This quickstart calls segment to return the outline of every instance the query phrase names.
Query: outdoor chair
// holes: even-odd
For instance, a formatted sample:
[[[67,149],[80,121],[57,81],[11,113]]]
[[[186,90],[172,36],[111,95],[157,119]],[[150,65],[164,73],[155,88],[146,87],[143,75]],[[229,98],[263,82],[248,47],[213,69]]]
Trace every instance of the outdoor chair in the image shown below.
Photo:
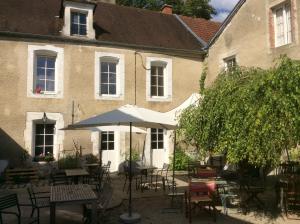
[[[103,218],[105,215],[105,213],[112,198],[113,190],[113,189],[109,183],[105,183],[102,188],[98,191],[97,190],[98,197],[97,212],[97,216],[98,216],[97,220],[103,220]],[[91,223],[91,220],[92,208],[91,204],[87,204],[83,205],[83,217],[84,223]]]
[[[198,178],[207,179],[205,178],[210,179],[208,178],[214,179],[218,176],[217,175],[216,169],[212,169],[208,168],[197,167],[196,170],[195,177]]]
[[[110,181],[110,171],[111,161],[108,161],[107,164],[102,166],[102,168],[104,171],[104,175],[107,181]]]
[[[238,197],[238,191],[237,193],[238,187],[232,184],[226,183],[227,184],[217,185],[218,196],[220,197],[220,198],[224,213],[226,216],[228,213],[228,202],[231,202]]]
[[[53,170],[51,173],[51,179],[52,185],[68,185],[69,183],[68,179],[64,171],[57,170]]]
[[[140,184],[141,176],[139,172],[138,173],[136,169],[136,165],[134,162],[132,165],[132,180],[136,180],[135,181],[136,190],[139,189]],[[123,167],[125,178],[124,184],[123,187],[123,193],[125,189],[127,184],[127,181],[129,181],[129,166],[126,162],[125,164],[124,162]],[[129,189],[129,185],[127,191],[127,193]]]
[[[17,218],[18,222],[18,224],[25,223],[23,224],[39,223],[39,221],[38,217],[23,217],[21,213],[21,207],[27,206],[25,207],[31,207],[35,205],[27,204],[19,204],[17,194],[7,194],[6,196],[2,196],[0,202],[0,224],[4,224],[9,222],[3,222],[3,215],[15,216]]]
[[[100,168],[102,167],[97,167],[97,169],[91,174],[90,175],[88,180],[88,184],[94,186],[96,190],[100,190],[102,186],[104,181],[103,178],[105,173],[104,169]]]
[[[207,181],[205,182],[201,181],[197,182],[193,182],[189,181],[189,184],[188,189],[185,193],[186,216],[189,220],[189,223],[193,222],[192,221],[192,211],[199,207],[213,215],[213,218],[215,222],[216,220],[216,213],[217,211],[215,207],[216,199],[216,185],[215,181]],[[208,211],[206,208],[208,205]]]
[[[164,163],[162,168],[156,170],[154,176],[155,174],[155,191],[157,191],[159,178],[161,181],[163,186],[163,190],[165,190],[166,183],[168,183],[168,180],[169,176],[168,178],[169,168],[169,164],[165,163]],[[152,180],[152,175],[151,178]]]
[[[286,216],[288,217],[288,212],[299,211],[300,207],[300,177],[295,176],[291,176],[288,181],[284,199],[284,204]]]
[[[36,209],[37,213],[37,217],[38,221],[39,224],[40,218],[40,209],[46,208],[50,208],[50,193],[45,191],[45,192],[38,191],[34,191],[34,189],[32,185],[30,185],[27,189],[30,201],[32,206],[31,216],[32,218]]]

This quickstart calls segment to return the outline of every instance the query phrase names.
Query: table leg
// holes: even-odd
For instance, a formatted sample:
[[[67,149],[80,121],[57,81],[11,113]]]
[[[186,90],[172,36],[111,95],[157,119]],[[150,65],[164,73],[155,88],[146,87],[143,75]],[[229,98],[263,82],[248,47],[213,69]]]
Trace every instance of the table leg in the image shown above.
[[[55,203],[50,203],[50,224],[55,224],[55,220],[56,214],[55,215],[56,211],[56,208]]]
[[[97,222],[97,201],[96,200],[92,202],[92,218],[91,216],[92,220],[92,224],[96,224]]]

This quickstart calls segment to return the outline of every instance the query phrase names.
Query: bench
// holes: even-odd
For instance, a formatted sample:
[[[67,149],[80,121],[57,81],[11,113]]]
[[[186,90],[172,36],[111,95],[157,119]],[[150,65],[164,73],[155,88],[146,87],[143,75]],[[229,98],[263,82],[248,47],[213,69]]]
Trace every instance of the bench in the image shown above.
[[[38,172],[36,168],[16,168],[12,169],[6,169],[5,174],[6,183],[15,184],[33,182],[37,182],[38,180]]]

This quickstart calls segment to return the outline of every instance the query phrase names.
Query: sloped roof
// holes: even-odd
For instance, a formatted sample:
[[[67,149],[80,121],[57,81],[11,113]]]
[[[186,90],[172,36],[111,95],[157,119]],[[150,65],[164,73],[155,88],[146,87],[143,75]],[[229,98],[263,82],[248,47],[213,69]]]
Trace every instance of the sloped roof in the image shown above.
[[[201,18],[196,18],[184,16],[180,15],[181,20],[200,38],[207,43],[208,43],[217,32],[221,26],[221,23],[208,20]]]
[[[104,41],[145,46],[158,47],[172,49],[182,49],[187,50],[200,51],[203,47],[195,37],[173,16],[147,10],[121,6],[98,2],[94,14],[94,26],[96,33],[96,39],[100,41]],[[13,32],[28,34],[54,36],[61,36],[60,30],[62,29],[63,19],[61,18],[63,14],[62,4],[62,0],[0,0],[0,31]]]

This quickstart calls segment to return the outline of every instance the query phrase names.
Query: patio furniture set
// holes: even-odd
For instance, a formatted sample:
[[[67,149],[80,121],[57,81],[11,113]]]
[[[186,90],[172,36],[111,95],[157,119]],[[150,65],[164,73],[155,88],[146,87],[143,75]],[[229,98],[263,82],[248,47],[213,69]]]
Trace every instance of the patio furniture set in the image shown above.
[[[18,197],[16,192],[5,190],[0,191],[0,224],[4,224],[2,215],[13,215],[18,219],[18,223],[40,223],[40,209],[50,208],[50,223],[55,224],[56,214],[56,206],[63,204],[83,204],[84,210],[84,214],[85,223],[96,223],[97,221],[98,213],[104,214],[103,213],[112,197],[112,189],[110,185],[109,173],[110,163],[109,163],[102,167],[98,166],[95,172],[90,173],[84,169],[67,169],[62,172],[53,174],[51,175],[52,179],[52,183],[50,187],[50,190],[42,191],[30,183],[27,188],[27,190],[30,201],[31,202],[24,205],[19,203]],[[21,206],[26,206],[31,208],[31,212],[30,217],[24,218],[21,213]],[[13,212],[11,212],[11,208],[15,208]],[[96,189],[94,191],[93,187],[94,185]],[[102,171],[100,175],[98,171]]]

